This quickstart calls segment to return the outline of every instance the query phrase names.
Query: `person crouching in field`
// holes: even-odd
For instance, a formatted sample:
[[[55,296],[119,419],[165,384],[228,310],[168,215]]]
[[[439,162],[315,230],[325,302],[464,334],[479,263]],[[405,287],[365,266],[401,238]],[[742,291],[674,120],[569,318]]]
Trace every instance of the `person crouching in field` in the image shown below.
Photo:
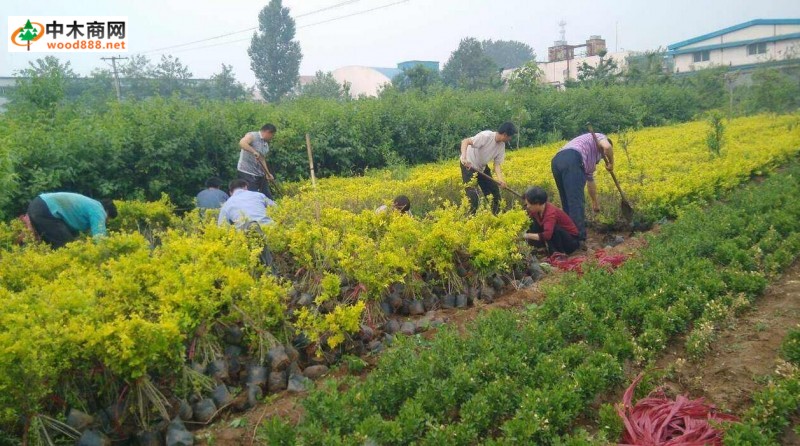
[[[229,195],[220,189],[223,181],[217,177],[211,177],[206,182],[206,188],[197,194],[196,199],[197,207],[202,210],[209,209],[217,209],[221,208],[222,204],[228,200]]]
[[[407,196],[403,195],[399,195],[394,198],[392,204],[393,209],[401,213],[402,214],[406,214],[413,217],[410,210],[411,206],[410,200]],[[382,205],[375,210],[376,213],[383,213],[389,211],[389,207],[386,205]]]
[[[534,247],[546,247],[549,255],[558,252],[569,255],[577,250],[580,245],[579,231],[570,217],[558,207],[547,201],[547,192],[540,187],[530,187],[524,194],[526,209],[532,221],[529,229],[524,235],[524,239]]]
[[[63,192],[41,194],[30,202],[27,212],[28,217],[36,234],[43,241],[55,248],[59,248],[72,241],[76,240],[82,232],[88,232],[95,238],[107,235],[106,223],[117,216],[117,210],[112,200],[106,200],[98,201],[80,194]]]
[[[221,207],[218,219],[218,226],[233,225],[238,229],[247,229],[254,223],[258,225],[268,225],[274,222],[267,214],[267,208],[276,205],[274,201],[270,199],[262,193],[248,190],[248,184],[246,180],[242,179],[235,179],[230,182],[229,187],[230,197]]]

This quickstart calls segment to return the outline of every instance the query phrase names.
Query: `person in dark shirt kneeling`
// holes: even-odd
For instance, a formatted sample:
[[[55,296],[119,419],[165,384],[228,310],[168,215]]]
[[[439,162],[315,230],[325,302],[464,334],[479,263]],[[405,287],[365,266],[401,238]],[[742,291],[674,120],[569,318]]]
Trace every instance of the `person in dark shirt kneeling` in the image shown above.
[[[222,180],[217,177],[211,177],[206,182],[206,188],[197,194],[196,199],[197,207],[201,209],[219,209],[230,198],[228,194],[221,190]]]
[[[529,187],[524,194],[526,208],[531,221],[529,229],[524,236],[525,240],[534,247],[545,247],[550,255],[557,252],[569,255],[577,250],[580,245],[579,230],[569,216],[562,210],[548,201],[547,192],[540,187]]]

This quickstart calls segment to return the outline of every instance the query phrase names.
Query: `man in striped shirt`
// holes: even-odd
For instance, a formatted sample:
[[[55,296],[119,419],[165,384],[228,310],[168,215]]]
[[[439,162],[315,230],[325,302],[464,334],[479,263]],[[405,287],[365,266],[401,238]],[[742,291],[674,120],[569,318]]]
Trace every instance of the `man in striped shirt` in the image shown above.
[[[563,210],[568,214],[579,230],[579,237],[582,241],[586,239],[585,204],[584,188],[588,189],[590,199],[592,203],[592,208],[595,213],[600,211],[594,177],[596,166],[605,155],[607,159],[606,169],[612,172],[614,164],[613,143],[605,134],[595,133],[596,140],[590,132],[574,138],[561,148],[551,161],[551,168],[558,190]]]

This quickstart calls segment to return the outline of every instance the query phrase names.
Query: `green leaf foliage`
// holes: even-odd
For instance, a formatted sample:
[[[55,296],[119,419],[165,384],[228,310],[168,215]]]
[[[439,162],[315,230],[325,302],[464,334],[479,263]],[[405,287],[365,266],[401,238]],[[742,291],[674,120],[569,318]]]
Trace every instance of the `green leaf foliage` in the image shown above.
[[[251,68],[255,74],[258,81],[258,87],[264,99],[270,102],[276,102],[282,99],[294,88],[298,81],[299,69],[302,54],[299,43],[294,39],[296,28],[294,19],[289,15],[289,9],[284,7],[281,0],[272,0],[259,13],[259,27],[252,37],[251,44],[248,50],[251,60]]]

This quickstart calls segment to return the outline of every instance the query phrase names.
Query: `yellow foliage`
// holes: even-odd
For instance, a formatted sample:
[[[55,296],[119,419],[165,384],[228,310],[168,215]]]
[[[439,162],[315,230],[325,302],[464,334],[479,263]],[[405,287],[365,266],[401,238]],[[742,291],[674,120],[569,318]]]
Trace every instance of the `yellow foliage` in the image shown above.
[[[331,348],[335,348],[343,342],[346,334],[356,332],[359,328],[365,305],[364,301],[359,301],[352,305],[339,305],[331,312],[326,314],[322,314],[304,307],[299,310],[296,326],[307,334],[312,342],[319,343],[324,335],[326,338],[325,343]]]
[[[624,190],[637,210],[645,213],[673,215],[679,207],[698,199],[713,199],[722,191],[730,189],[755,174],[768,171],[800,152],[800,126],[795,125],[798,115],[760,115],[734,119],[726,124],[726,143],[719,157],[710,154],[705,141],[708,125],[704,120],[664,127],[636,130],[628,135],[631,141],[627,148],[630,164],[617,134],[609,135],[615,143],[616,172]],[[450,160],[411,168],[406,179],[394,179],[388,170],[358,178],[329,178],[318,180],[317,192],[312,192],[310,184],[304,183],[291,187],[299,192],[295,196],[281,200],[281,206],[310,209],[317,204],[351,210],[371,209],[400,194],[408,195],[415,213],[420,214],[438,208],[444,199],[460,204],[463,194],[458,160],[455,156]],[[521,192],[530,185],[541,185],[551,192],[556,190],[550,167],[552,157],[565,141],[537,147],[508,151],[503,168],[509,187]],[[595,176],[607,220],[616,219],[619,198],[613,183],[603,167],[599,166]]]
[[[288,283],[264,274],[259,258],[264,239],[228,228],[220,228],[195,212],[179,220],[167,196],[154,203],[118,202],[120,217],[112,223],[113,234],[94,243],[85,239],[55,251],[41,244],[13,245],[20,224],[0,226],[0,371],[0,425],[38,411],[37,405],[69,376],[91,373],[89,369],[99,363],[123,382],[177,370],[185,361],[185,341],[218,321],[241,323],[262,342],[284,325]],[[289,186],[297,194],[284,198],[270,212],[276,223],[265,229],[266,241],[286,277],[308,277],[307,291],[315,293],[316,304],[337,303],[326,314],[307,306],[296,310],[295,328],[306,333],[312,341],[336,348],[358,329],[368,301],[382,298],[392,286],[403,283],[407,292],[415,295],[421,286],[450,288],[459,266],[470,268],[478,278],[509,271],[523,256],[525,246],[517,240],[529,221],[514,199],[505,204],[508,211],[495,216],[485,209],[470,217],[466,213],[458,161],[454,159],[409,169],[406,177],[398,180],[388,171],[379,171],[362,178],[331,178],[320,180],[315,191],[305,182]],[[705,144],[706,122],[695,122],[626,133],[626,148],[614,134],[617,175],[637,211],[649,216],[674,215],[692,202],[711,199],[755,175],[765,173],[800,152],[800,130],[796,116],[760,116],[735,119],[726,125],[726,143],[719,156],[712,156]],[[520,191],[533,184],[555,191],[549,162],[562,143],[508,152],[504,169],[510,187]],[[605,221],[617,220],[618,198],[610,177],[600,165],[596,177]],[[400,194],[409,195],[416,218],[393,211],[377,213],[372,210]]]

